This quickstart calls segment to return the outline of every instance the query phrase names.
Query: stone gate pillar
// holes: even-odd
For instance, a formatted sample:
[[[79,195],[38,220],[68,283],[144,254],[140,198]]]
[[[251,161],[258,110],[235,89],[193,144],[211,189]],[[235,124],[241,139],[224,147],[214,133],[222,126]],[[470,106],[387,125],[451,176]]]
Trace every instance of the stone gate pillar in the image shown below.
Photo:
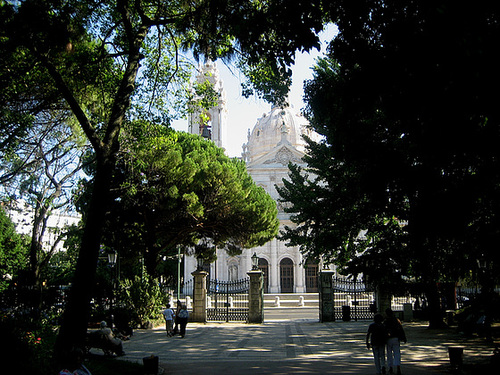
[[[190,321],[195,322],[206,322],[207,296],[207,278],[208,272],[201,270],[197,270],[192,273],[194,278],[193,295],[193,309],[192,313],[190,317]]]
[[[330,270],[321,270],[319,273],[319,314],[320,322],[330,322],[335,321],[334,296],[334,290],[333,279],[334,271]]]
[[[262,271],[258,270],[252,270],[247,273],[250,278],[250,282],[248,298],[249,308],[248,323],[263,323],[264,319],[264,304],[263,281],[263,275]]]

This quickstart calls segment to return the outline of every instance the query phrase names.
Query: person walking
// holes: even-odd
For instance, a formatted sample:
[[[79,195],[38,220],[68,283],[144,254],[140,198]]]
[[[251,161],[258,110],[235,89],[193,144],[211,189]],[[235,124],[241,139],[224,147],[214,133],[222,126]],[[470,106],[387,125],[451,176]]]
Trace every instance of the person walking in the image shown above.
[[[366,344],[368,349],[372,349],[375,365],[377,375],[386,374],[386,367],[385,348],[387,343],[388,333],[386,328],[383,323],[384,319],[381,314],[375,314],[374,318],[374,322],[370,324],[366,337]]]
[[[186,329],[187,321],[188,323],[189,314],[186,305],[182,305],[181,309],[179,312],[178,316],[180,332],[179,332],[181,337],[184,338]]]
[[[182,307],[182,304],[180,300],[177,300],[177,307],[175,312],[174,327],[173,331],[173,335],[176,335],[179,331],[179,318],[178,318],[180,311]]]
[[[387,330],[388,335],[387,344],[387,364],[389,368],[389,372],[390,374],[394,373],[394,367],[396,370],[396,374],[399,375],[401,374],[401,363],[400,342],[406,343],[407,339],[403,328],[400,320],[396,318],[392,309],[388,308],[386,311],[386,318],[384,324]]]
[[[170,304],[167,304],[165,309],[163,313],[165,319],[166,325],[166,330],[167,336],[171,337],[173,335],[172,330],[173,330],[173,326],[174,316],[175,316],[174,311],[170,308]]]

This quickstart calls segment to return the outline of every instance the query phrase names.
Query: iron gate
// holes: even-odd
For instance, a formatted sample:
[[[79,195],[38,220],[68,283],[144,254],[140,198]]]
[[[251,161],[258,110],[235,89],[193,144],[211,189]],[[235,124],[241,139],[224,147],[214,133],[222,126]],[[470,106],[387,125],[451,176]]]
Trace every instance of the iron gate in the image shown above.
[[[368,289],[361,279],[357,278],[349,278],[333,276],[334,301],[335,315],[335,320],[341,320],[348,321],[352,319],[356,321],[358,320],[372,320],[376,309],[374,292]]]
[[[207,294],[207,312],[206,316],[208,321],[248,321],[248,304],[249,278],[236,281],[229,281],[209,280]]]

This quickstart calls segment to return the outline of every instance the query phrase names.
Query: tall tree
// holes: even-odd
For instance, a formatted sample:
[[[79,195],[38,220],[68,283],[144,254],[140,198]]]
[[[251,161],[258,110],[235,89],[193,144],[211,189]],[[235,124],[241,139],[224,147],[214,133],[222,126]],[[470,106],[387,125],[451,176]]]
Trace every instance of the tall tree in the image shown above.
[[[278,228],[277,209],[274,200],[260,187],[256,186],[246,170],[244,162],[227,157],[222,149],[201,137],[182,132],[175,132],[163,126],[137,122],[125,126],[113,191],[116,197],[110,211],[104,242],[108,245],[131,254],[135,252],[144,258],[149,273],[154,276],[160,256],[176,254],[176,245],[194,246],[202,239],[209,239],[217,245],[228,245],[232,250],[260,246],[275,236]],[[113,235],[120,232],[120,236]]]
[[[82,156],[86,149],[85,141],[79,137],[78,130],[67,123],[71,120],[64,117],[64,110],[59,113],[38,113],[30,128],[25,131],[24,136],[16,139],[15,152],[7,151],[3,153],[3,158],[0,164],[0,178],[2,182],[2,193],[10,202],[10,209],[15,210],[24,210],[28,209],[32,212],[30,257],[30,266],[31,270],[30,285],[38,285],[42,269],[47,265],[57,246],[64,238],[64,232],[55,233],[55,228],[48,228],[48,221],[54,212],[72,211],[71,190],[77,182],[77,176],[81,169],[83,160]],[[49,234],[54,238],[49,249],[44,243]],[[56,117],[62,114],[63,118]]]
[[[319,186],[317,198],[325,200],[328,210],[323,216],[298,209],[307,224],[300,231],[312,242],[317,241],[306,229],[320,226],[323,234],[331,228],[346,239],[355,238],[360,229],[382,228],[374,224],[395,219],[405,224],[396,243],[405,254],[398,267],[410,270],[428,285],[429,297],[435,312],[431,324],[440,325],[435,287],[437,281],[456,276],[464,269],[474,269],[477,258],[484,256],[498,266],[498,252],[484,245],[485,241],[496,242],[498,235],[491,225],[499,219],[494,209],[498,204],[498,148],[493,145],[499,140],[499,111],[492,93],[500,80],[498,69],[492,63],[496,47],[500,39],[500,15],[496,6],[483,2],[465,8],[446,0],[428,3],[405,1],[360,2],[352,3],[331,1],[328,10],[339,28],[339,34],[331,43],[328,57],[319,63],[315,76],[306,89],[307,111],[314,128],[325,136],[325,143],[311,146],[310,166],[319,177],[315,184]],[[334,247],[344,260],[352,256],[353,246]],[[378,233],[366,234],[367,239],[377,239]],[[470,241],[482,237],[481,245]],[[326,247],[321,236],[318,246]],[[384,230],[384,239],[392,236]],[[296,236],[291,231],[286,236]]]
[[[212,0],[156,2],[119,0],[115,1],[50,1],[28,0],[17,5],[1,2],[2,48],[8,61],[18,60],[23,64],[3,66],[7,70],[16,70],[10,75],[3,71],[2,78],[9,87],[23,81],[22,76],[37,68],[53,89],[49,92],[63,99],[74,115],[95,152],[96,162],[92,196],[88,208],[86,225],[71,292],[58,338],[57,351],[83,344],[91,294],[106,212],[112,199],[110,194],[111,180],[120,146],[119,137],[124,119],[132,114],[131,100],[149,92],[138,85],[138,77],[148,78],[146,66],[140,72],[141,64],[153,63],[150,72],[163,73],[154,75],[155,81],[153,93],[169,92],[168,85],[178,70],[160,70],[164,62],[164,47],[181,45],[194,50],[195,55],[205,55],[213,59],[240,53],[243,60],[256,66],[268,64],[268,71],[272,78],[286,80],[296,48],[308,49],[319,44],[315,33],[322,25],[316,18],[303,17],[307,12],[316,14],[319,9],[315,4],[299,1],[272,1]],[[9,97],[0,104],[5,108],[13,108],[12,98],[20,98],[19,92],[12,88]],[[162,112],[153,106],[150,111],[154,116]],[[13,123],[3,123],[2,135],[8,134],[4,129]],[[151,49],[151,39],[158,48]],[[30,91],[24,87],[23,93]]]

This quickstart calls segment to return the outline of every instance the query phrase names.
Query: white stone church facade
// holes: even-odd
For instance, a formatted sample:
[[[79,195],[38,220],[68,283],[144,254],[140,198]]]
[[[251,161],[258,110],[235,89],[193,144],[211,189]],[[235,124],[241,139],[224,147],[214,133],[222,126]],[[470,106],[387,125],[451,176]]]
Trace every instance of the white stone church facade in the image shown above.
[[[288,177],[288,162],[305,166],[302,160],[305,150],[305,144],[302,133],[314,139],[315,135],[307,127],[307,119],[290,107],[285,108],[273,107],[270,112],[258,119],[253,129],[249,130],[247,143],[243,145],[242,159],[246,162],[247,169],[257,185],[263,187],[277,203],[280,228],[293,225],[282,206],[278,201],[279,195],[274,185],[282,185],[282,180]],[[297,247],[286,247],[285,243],[275,238],[262,246],[250,249],[244,249],[241,255],[229,257],[224,249],[217,249],[217,260],[209,266],[210,278],[221,280],[237,280],[247,277],[247,273],[251,268],[251,256],[255,253],[259,258],[259,267],[264,273],[264,289],[266,293],[298,293],[317,292],[317,275],[319,264],[303,266],[303,258]],[[220,99],[217,107],[210,109],[208,129],[199,126],[199,114],[193,114],[189,121],[189,132],[201,135],[205,129],[205,137],[213,140],[218,146],[222,146],[222,142],[227,111],[224,90],[214,63],[209,62],[202,66],[198,80],[209,79],[220,94]],[[196,267],[196,260],[192,257],[186,257],[184,274],[187,281]]]

